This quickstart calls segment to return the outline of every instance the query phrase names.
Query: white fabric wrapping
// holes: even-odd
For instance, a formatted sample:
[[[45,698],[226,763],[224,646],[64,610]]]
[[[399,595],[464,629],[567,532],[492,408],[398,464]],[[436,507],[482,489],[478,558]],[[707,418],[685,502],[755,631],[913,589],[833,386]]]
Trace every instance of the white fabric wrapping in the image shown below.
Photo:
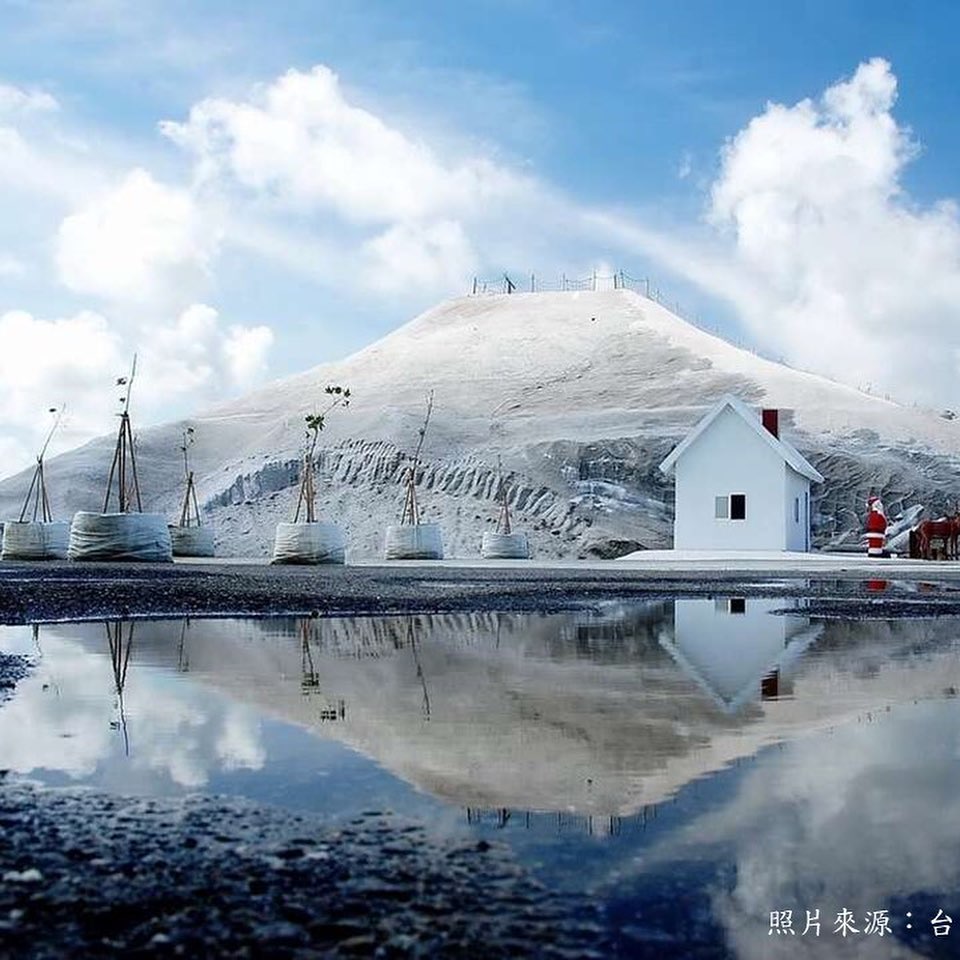
[[[215,555],[213,534],[211,528],[200,526],[189,526],[169,525],[173,556],[192,557],[211,557]]]
[[[481,557],[485,559],[529,559],[530,554],[528,541],[525,533],[517,532],[506,534],[489,531],[482,533]]]
[[[278,564],[343,564],[345,556],[345,544],[343,535],[339,527],[328,522],[296,523],[282,522],[277,524],[273,558],[271,562]]]
[[[69,539],[69,524],[65,522],[29,522],[7,521],[3,527],[2,549],[0,560],[38,560],[63,559],[67,558]]]
[[[393,525],[387,527],[385,545],[385,559],[390,560],[415,559],[443,559],[443,547],[441,530],[437,524],[424,523],[415,525]]]
[[[69,559],[83,561],[91,560],[159,562],[172,562],[172,545],[166,518],[159,514],[129,513],[104,514],[85,512],[78,512],[74,517],[70,532]]]

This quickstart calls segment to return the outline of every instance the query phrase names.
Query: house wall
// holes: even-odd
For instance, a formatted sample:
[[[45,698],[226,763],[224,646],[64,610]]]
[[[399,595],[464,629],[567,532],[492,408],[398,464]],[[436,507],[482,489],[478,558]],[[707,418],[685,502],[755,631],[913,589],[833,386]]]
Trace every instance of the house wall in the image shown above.
[[[675,465],[676,488],[674,539],[674,549],[765,550],[786,550],[785,508],[786,496],[785,464],[781,456],[769,446],[731,408],[725,408],[679,459]],[[714,496],[743,492],[747,498],[746,519],[741,521],[715,519]]]
[[[785,479],[785,503],[784,507],[785,527],[785,541],[787,550],[804,552],[809,550],[810,534],[809,502],[810,484],[809,480],[796,472],[788,464],[784,463]],[[800,507],[799,520],[795,520],[794,501],[799,498]]]

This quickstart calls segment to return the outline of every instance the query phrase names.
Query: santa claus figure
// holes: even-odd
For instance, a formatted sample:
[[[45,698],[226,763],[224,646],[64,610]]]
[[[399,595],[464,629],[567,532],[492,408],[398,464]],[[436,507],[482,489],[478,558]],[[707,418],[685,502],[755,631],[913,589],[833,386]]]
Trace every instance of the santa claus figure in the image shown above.
[[[884,552],[887,520],[882,502],[878,496],[870,495],[867,502],[868,511],[866,525],[867,555],[873,557],[882,557]]]

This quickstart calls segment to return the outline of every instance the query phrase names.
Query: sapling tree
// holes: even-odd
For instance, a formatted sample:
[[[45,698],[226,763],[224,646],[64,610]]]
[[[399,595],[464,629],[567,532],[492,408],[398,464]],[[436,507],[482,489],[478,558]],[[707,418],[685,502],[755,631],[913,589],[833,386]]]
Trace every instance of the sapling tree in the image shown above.
[[[511,534],[511,519],[508,502],[507,490],[504,482],[502,460],[498,454],[497,498],[501,504],[496,529],[496,533],[507,535]]]
[[[65,404],[58,408],[54,407],[49,408],[48,413],[56,415],[53,423],[45,441],[37,457],[35,470],[20,513],[19,522],[25,522],[32,501],[32,522],[37,522],[39,516],[40,522],[47,523],[52,522],[52,514],[49,503],[44,471],[44,458],[49,445],[62,420]]]
[[[136,447],[130,421],[129,411],[131,394],[136,372],[137,357],[134,355],[130,377],[118,377],[115,384],[120,390],[119,402],[122,410],[118,415],[120,422],[115,452],[107,483],[103,509],[104,514],[108,512],[115,475],[118,483],[118,513],[128,513],[135,501],[137,512],[142,512],[142,506],[136,467]]]
[[[511,517],[508,503],[509,489],[504,477],[502,459],[499,449],[503,440],[503,425],[498,416],[505,407],[510,404],[510,409],[515,409],[520,405],[516,400],[508,399],[501,402],[491,413],[491,423],[490,430],[497,448],[497,473],[496,500],[500,505],[496,529],[496,533],[510,535],[512,528]]]
[[[401,525],[417,525],[420,521],[419,507],[416,495],[416,485],[418,478],[421,454],[432,413],[434,401],[434,391],[430,390],[427,396],[425,413],[423,422],[418,431],[418,440],[407,477],[405,498],[400,521]]]
[[[327,404],[319,411],[305,415],[305,450],[298,501],[293,523],[299,522],[301,511],[305,511],[307,524],[316,522],[315,511],[316,490],[315,485],[315,456],[320,434],[324,428],[327,415],[335,408],[349,406],[351,395],[350,389],[339,385],[327,385],[324,390],[325,395],[329,398]]]
[[[201,518],[195,490],[194,475],[189,463],[189,450],[195,442],[195,432],[193,426],[187,426],[182,432],[182,440],[180,448],[183,460],[185,483],[185,490],[180,517],[180,527],[188,527],[194,525],[201,526]]]

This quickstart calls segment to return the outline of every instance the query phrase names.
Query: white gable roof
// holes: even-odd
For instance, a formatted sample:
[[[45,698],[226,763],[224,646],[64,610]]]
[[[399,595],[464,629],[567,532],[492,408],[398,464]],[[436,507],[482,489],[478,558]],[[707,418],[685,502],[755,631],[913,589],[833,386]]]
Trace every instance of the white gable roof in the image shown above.
[[[758,414],[733,395],[727,394],[708,412],[682,442],[678,444],[660,465],[660,470],[665,473],[672,472],[678,460],[725,409],[730,408],[797,473],[817,483],[823,482],[824,478],[793,446],[783,439],[776,437],[764,427]]]

